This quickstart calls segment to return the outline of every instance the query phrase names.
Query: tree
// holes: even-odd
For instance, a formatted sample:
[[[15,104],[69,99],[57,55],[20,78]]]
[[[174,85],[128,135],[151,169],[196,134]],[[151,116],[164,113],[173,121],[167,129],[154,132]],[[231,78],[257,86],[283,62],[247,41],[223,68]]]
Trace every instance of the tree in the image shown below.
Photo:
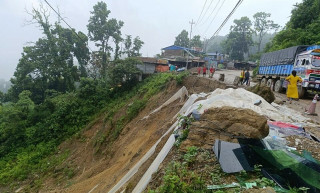
[[[125,82],[131,81],[135,81],[137,79],[137,75],[141,74],[141,72],[136,66],[137,64],[141,64],[142,63],[141,61],[134,58],[125,58],[127,59],[114,61],[113,65],[108,69],[108,81],[110,85],[114,87],[118,85],[120,85]]]
[[[53,25],[49,23],[49,15],[41,6],[39,10],[33,9],[32,12],[32,22],[39,24],[45,36],[34,43],[34,45],[24,47],[21,59],[20,59],[13,77],[11,81],[13,85],[8,92],[11,99],[14,101],[18,100],[19,94],[24,90],[28,90],[32,93],[31,98],[36,103],[42,103],[45,97],[45,91],[48,89],[55,90],[59,92],[65,92],[74,90],[74,82],[78,80],[81,74],[85,77],[85,66],[89,59],[89,52],[86,46],[88,38],[81,32],[76,33],[74,29],[63,28],[58,21]],[[76,58],[80,65],[79,70],[74,62],[74,58]],[[81,39],[77,36],[83,37]]]
[[[110,15],[110,10],[107,9],[107,4],[101,1],[97,3],[97,4],[93,6],[93,10],[90,17],[89,22],[87,26],[88,30],[88,35],[91,41],[92,41],[96,42],[96,46],[99,47],[99,52],[101,52],[102,57],[101,68],[102,66],[101,73],[104,78],[106,76],[105,75],[107,67],[107,61],[109,57],[110,59],[112,48],[109,44],[109,40],[114,37],[115,42],[116,42],[120,41],[121,33],[120,29],[121,29],[124,23],[113,18],[112,19],[108,19],[109,13]],[[117,47],[117,42],[116,45]],[[118,54],[118,49],[117,52]]]
[[[238,20],[236,19],[235,18],[234,23],[236,25],[231,26],[231,30],[227,37],[226,41],[223,44],[224,48],[226,52],[230,53],[230,58],[238,60],[244,60],[244,55],[249,52],[249,46],[253,44],[252,38],[252,34],[253,32],[251,28],[252,24],[249,18],[247,17],[243,17]]]
[[[141,48],[144,43],[141,39],[140,41],[140,37],[138,36],[134,38],[133,42],[132,43],[132,39],[131,35],[126,35],[126,38],[124,42],[125,46],[125,50],[124,53],[127,54],[127,57],[136,57],[141,56],[140,51]]]
[[[189,43],[188,32],[186,30],[182,30],[182,32],[177,36],[175,40],[174,45],[184,47],[189,47]]]
[[[143,47],[141,46],[145,43],[141,40],[140,41],[140,37],[138,36],[134,38],[133,44],[132,53],[134,57],[141,56],[140,51],[140,49]]]
[[[257,43],[258,47],[258,52],[260,52],[261,48],[261,43],[264,36],[271,30],[275,30],[279,29],[280,26],[279,25],[274,23],[272,20],[268,20],[268,18],[272,15],[269,13],[261,12],[257,12],[257,13],[253,15],[254,21],[254,29],[259,38]]]
[[[120,58],[121,54],[120,45],[119,45],[121,41],[122,43],[123,39],[119,34],[117,34],[112,38],[114,39],[115,47],[114,60],[116,60]]]
[[[307,26],[308,25],[314,22],[319,19],[320,11],[320,1],[318,0],[303,0],[303,2],[299,4],[293,5],[295,6],[293,10],[291,12],[292,14],[289,23],[288,27],[295,29],[301,28],[302,29],[306,28]]]
[[[197,36],[193,36],[192,40],[191,38],[191,44],[190,42],[191,45],[189,46],[194,47],[200,47],[201,48],[203,44],[200,38],[201,38],[200,35],[195,35]]]
[[[132,39],[131,35],[126,35],[126,39],[124,41],[125,49],[124,53],[127,54],[127,57],[131,57],[132,55],[131,49],[132,45]]]

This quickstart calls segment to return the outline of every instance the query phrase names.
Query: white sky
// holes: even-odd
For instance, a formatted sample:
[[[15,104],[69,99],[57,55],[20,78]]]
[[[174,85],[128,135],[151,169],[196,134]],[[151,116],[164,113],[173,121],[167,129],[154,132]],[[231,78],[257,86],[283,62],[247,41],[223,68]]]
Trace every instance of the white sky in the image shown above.
[[[159,53],[163,47],[169,46],[173,44],[176,36],[185,28],[189,33],[190,27],[189,21],[193,20],[197,21],[206,0],[104,0],[111,11],[109,17],[124,21],[124,26],[121,31],[123,35],[139,36],[145,43],[141,51],[143,55],[151,57]],[[0,32],[0,77],[8,80],[12,77],[22,52],[22,47],[28,45],[27,42],[33,42],[42,37],[42,33],[36,25],[24,25],[30,17],[25,10],[31,10],[32,6],[38,7],[40,2],[45,3],[43,0],[0,0],[0,23],[1,27]],[[221,30],[219,35],[226,35],[229,31],[234,19],[238,19],[243,16],[247,16],[251,19],[256,12],[264,12],[271,13],[271,19],[282,26],[288,21],[294,4],[303,0],[244,0],[240,6]],[[231,11],[239,0],[207,0],[207,3],[202,15],[206,13],[201,21],[194,27],[192,35],[199,35],[203,38],[210,38],[222,23],[224,19]],[[87,34],[87,26],[92,8],[98,1],[96,0],[47,0],[56,9],[58,5],[60,11],[67,22],[74,28]],[[52,19],[58,18],[53,11],[50,11]],[[95,50],[94,43],[89,43],[90,47]],[[216,5],[216,10],[212,11]],[[211,7],[208,5],[212,2]]]

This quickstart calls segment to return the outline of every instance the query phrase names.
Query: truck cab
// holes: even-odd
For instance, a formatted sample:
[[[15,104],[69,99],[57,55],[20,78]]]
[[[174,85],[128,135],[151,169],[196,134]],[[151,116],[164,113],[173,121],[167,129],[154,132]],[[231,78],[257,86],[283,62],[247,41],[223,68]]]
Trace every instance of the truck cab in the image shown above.
[[[294,65],[293,69],[297,71],[297,75],[301,77],[303,81],[301,85],[302,88],[301,92],[305,92],[307,90],[310,92],[320,92],[320,50],[319,48],[317,49],[310,49],[299,54],[297,54]]]

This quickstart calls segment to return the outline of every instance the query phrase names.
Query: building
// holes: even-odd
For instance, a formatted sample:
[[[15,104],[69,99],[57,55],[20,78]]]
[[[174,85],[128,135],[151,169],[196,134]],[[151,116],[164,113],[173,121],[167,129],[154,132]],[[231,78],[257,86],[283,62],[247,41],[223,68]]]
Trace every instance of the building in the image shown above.
[[[184,67],[188,66],[188,68],[205,65],[205,61],[201,58],[204,54],[203,52],[199,51],[199,49],[196,50],[174,45],[173,45],[163,48],[162,47],[162,52],[161,57],[164,59],[168,60],[169,64],[172,64],[178,66],[178,68]]]

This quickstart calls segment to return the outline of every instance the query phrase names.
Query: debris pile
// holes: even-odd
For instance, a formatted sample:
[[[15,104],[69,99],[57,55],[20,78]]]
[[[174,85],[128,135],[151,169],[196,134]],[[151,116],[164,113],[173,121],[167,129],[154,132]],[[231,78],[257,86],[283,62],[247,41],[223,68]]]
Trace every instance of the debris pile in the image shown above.
[[[273,93],[270,88],[265,86],[260,86],[262,85],[258,84],[253,87],[249,87],[248,90],[264,98],[267,102],[272,103],[275,99],[275,97]]]
[[[226,106],[224,107],[216,108],[212,108],[205,111],[201,117],[199,121],[193,122],[190,128],[189,135],[183,146],[186,148],[193,145],[204,148],[208,149],[212,148],[210,147],[215,141],[215,139],[221,139],[232,142],[239,138],[248,138],[261,139],[267,136],[269,132],[269,127],[267,123],[267,119],[263,116],[249,109],[242,109],[231,107]],[[210,142],[210,144],[206,143]]]

